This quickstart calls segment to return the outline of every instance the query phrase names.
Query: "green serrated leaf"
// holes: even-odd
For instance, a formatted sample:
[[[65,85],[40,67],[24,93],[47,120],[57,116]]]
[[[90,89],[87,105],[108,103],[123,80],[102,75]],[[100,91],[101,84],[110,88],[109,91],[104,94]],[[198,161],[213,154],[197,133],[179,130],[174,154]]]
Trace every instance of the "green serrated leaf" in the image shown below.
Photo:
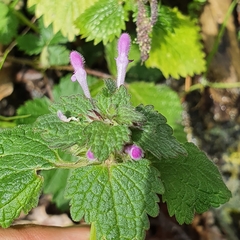
[[[29,117],[25,118],[19,118],[16,120],[17,124],[29,124],[35,122],[38,117],[42,115],[50,113],[50,112],[48,109],[50,102],[47,98],[43,97],[45,98],[31,100],[26,102],[24,105],[19,107],[17,111],[17,115],[19,116],[24,115],[30,115]]]
[[[155,109],[160,112],[167,118],[167,122],[173,129],[173,135],[181,142],[186,142],[186,134],[184,131],[182,123],[182,111],[183,111],[179,97],[176,92],[175,92],[166,85],[156,85],[152,83],[140,82],[134,82],[128,85],[128,90],[131,95],[131,101],[135,107],[140,104],[147,105],[153,105]]]
[[[85,137],[83,133],[84,128],[85,127],[81,125],[81,123],[76,121],[72,121],[67,123],[60,120],[57,116],[57,114],[47,114],[49,115],[44,115],[39,117],[36,121],[34,125],[35,130],[41,133],[41,137],[47,141],[50,147],[55,148],[67,148],[74,145],[78,143],[80,145],[86,142]]]
[[[44,43],[38,36],[31,33],[23,35],[17,37],[17,39],[16,39],[19,49],[30,55],[38,54],[42,51],[44,44]]]
[[[18,20],[13,11],[14,10],[10,8],[5,4],[1,2],[0,3],[0,25],[0,43],[4,44],[8,44],[11,42],[12,38],[16,36],[17,34]]]
[[[166,202],[170,216],[174,215],[180,224],[186,223],[188,224],[192,222],[194,216],[194,212],[201,213],[205,212],[211,207],[218,207],[228,201],[231,196],[231,192],[227,188],[223,181],[218,169],[206,156],[203,152],[201,152],[193,143],[186,143],[184,146],[188,153],[188,156],[179,156],[175,158],[164,159],[156,161],[156,167],[160,170],[162,180],[165,188],[165,192],[162,196],[163,201]]]
[[[71,201],[71,214],[74,220],[79,221],[83,216],[86,222],[93,223],[96,228],[97,239],[144,239],[145,234],[145,230],[149,228],[149,224],[147,214],[153,216],[157,216],[159,210],[156,202],[159,201],[156,193],[163,193],[164,189],[162,184],[159,179],[159,174],[157,170],[149,164],[148,160],[142,160],[135,162],[130,162],[119,164],[110,164],[92,165],[74,170],[68,184],[66,191],[66,195]]]
[[[127,126],[121,125],[113,126],[100,121],[94,121],[86,127],[85,131],[84,131],[86,135],[88,138],[88,146],[94,154],[94,155],[99,161],[103,161],[107,159],[111,153],[114,153],[123,149],[124,144],[125,144],[130,141],[130,131]]]
[[[27,214],[32,208],[37,206],[38,201],[42,185],[42,179],[36,175],[34,171],[18,171],[15,169],[8,168],[4,166],[4,162],[2,162],[0,169],[1,175],[0,179],[1,183],[0,188],[0,200],[1,198],[0,207],[0,225],[5,228],[10,226],[13,220],[19,216],[22,210]],[[0,157],[0,161],[2,161],[1,156]]]
[[[50,46],[48,47],[49,57],[49,63],[51,66],[54,65],[67,65],[69,62],[69,58],[70,52],[65,46],[61,46],[55,45],[57,46]]]
[[[50,169],[54,167],[54,165],[59,159],[57,152],[49,148],[47,143],[43,141],[39,133],[33,131],[30,126],[21,126],[8,130],[1,131],[0,140],[0,149],[2,149],[2,152],[0,156],[0,160],[6,168],[8,167],[16,170],[14,171],[33,169],[39,169],[41,168],[46,169]]]
[[[132,138],[135,143],[140,146],[145,150],[149,151],[156,157],[160,159],[162,158],[176,157],[180,154],[183,155],[188,154],[184,148],[172,135],[173,132],[171,127],[166,124],[166,118],[158,112],[154,110],[153,106],[150,105],[146,106],[140,105],[135,109],[146,117],[147,121],[142,125],[140,129],[132,129]]]
[[[80,30],[83,37],[88,41],[94,40],[95,45],[102,40],[104,45],[113,40],[117,36],[121,35],[121,30],[125,30],[125,21],[127,18],[125,14],[123,6],[119,2],[118,0],[102,0],[97,2],[86,10],[85,12],[81,14],[79,18],[75,21],[77,26]]]
[[[79,29],[76,28],[74,24],[75,20],[88,8],[98,0],[87,1],[83,0],[73,1],[65,1],[51,0],[53,1],[45,0],[30,0],[27,2],[29,8],[36,5],[35,13],[37,18],[43,16],[44,23],[45,27],[50,26],[48,25],[53,24],[53,32],[56,33],[60,30],[64,36],[68,37],[69,40],[72,41],[74,40],[75,36],[79,34]]]
[[[163,18],[161,18],[161,9],[165,9],[161,6],[158,23],[154,26],[152,36],[152,45],[148,60],[146,62],[146,67],[156,67],[160,69],[165,77],[168,78],[170,75],[178,80],[181,77],[191,76],[195,74],[199,74],[205,71],[206,69],[204,57],[205,57],[203,50],[202,52],[203,47],[200,41],[200,29],[193,20],[183,15],[175,9],[173,9],[171,15],[174,19],[177,18],[177,25],[175,19],[174,22],[173,31],[169,31],[163,28],[163,24],[160,24]]]
[[[76,118],[82,115],[87,115],[94,107],[90,99],[86,98],[84,95],[78,94],[79,95],[68,96],[64,96],[60,98],[60,101],[55,103],[50,106],[50,111],[55,114],[57,114],[57,111],[60,110],[65,114],[72,117],[76,117]]]
[[[3,227],[7,227],[10,225],[14,218],[18,217],[22,210],[27,213],[28,211],[37,205],[39,195],[41,190],[42,182],[42,178],[36,175],[36,171],[42,169],[50,169],[54,168],[56,163],[60,161],[57,152],[50,149],[46,143],[41,138],[39,133],[34,133],[27,125],[22,127],[17,127],[10,130],[5,130],[1,131],[0,140],[0,178],[1,182],[0,187],[0,225]]]

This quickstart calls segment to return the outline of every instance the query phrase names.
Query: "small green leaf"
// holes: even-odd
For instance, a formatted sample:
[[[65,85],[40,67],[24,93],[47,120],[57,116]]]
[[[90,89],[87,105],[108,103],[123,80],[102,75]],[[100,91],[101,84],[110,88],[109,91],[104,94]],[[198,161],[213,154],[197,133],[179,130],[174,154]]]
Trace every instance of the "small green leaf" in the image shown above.
[[[172,158],[156,160],[155,166],[160,170],[162,180],[165,188],[165,192],[162,196],[164,202],[166,202],[170,216],[174,215],[180,224],[186,223],[188,224],[192,222],[194,216],[194,212],[201,213],[205,212],[211,207],[219,207],[219,205],[227,202],[231,196],[231,192],[227,188],[223,181],[218,169],[206,156],[203,152],[201,152],[193,143],[186,143],[184,146],[188,153],[188,156],[179,156],[176,158]]]
[[[94,154],[94,155],[99,161],[103,161],[107,159],[111,153],[114,153],[123,149],[124,144],[130,141],[130,131],[127,126],[121,125],[113,126],[100,121],[94,121],[88,125],[84,131],[84,132],[88,138],[88,146]]]
[[[16,38],[19,49],[30,55],[38,54],[42,51],[44,44],[44,42],[36,35],[29,33],[30,34],[21,35]]]
[[[151,166],[147,160],[142,160],[135,162],[130,162],[119,164],[110,164],[92,165],[74,170],[69,180],[66,195],[71,201],[71,214],[74,220],[79,221],[83,216],[87,223],[93,223],[96,228],[97,239],[144,239],[145,234],[145,230],[149,228],[149,224],[147,214],[153,216],[157,216],[159,210],[156,202],[159,201],[156,193],[164,193],[164,188],[159,178],[159,173],[155,168]]]
[[[173,19],[173,30],[166,29],[161,23],[165,18],[161,16],[161,12],[164,7],[161,7],[160,10],[159,19],[157,23],[153,28],[152,45],[148,60],[146,62],[146,67],[156,67],[160,69],[165,77],[168,78],[170,75],[175,78],[179,80],[180,76],[185,77],[189,75],[199,74],[205,71],[206,69],[204,57],[205,57],[203,50],[202,52],[203,47],[200,41],[200,29],[193,20],[183,15],[175,9],[170,11]],[[177,21],[174,19],[177,18]]]
[[[180,154],[188,154],[184,148],[172,135],[173,132],[171,127],[166,124],[166,118],[152,108],[154,107],[150,105],[146,106],[140,105],[135,109],[146,117],[147,121],[138,129],[132,129],[132,138],[135,143],[140,146],[145,150],[149,151],[156,157],[160,159],[162,158],[176,157]]]
[[[84,38],[88,41],[94,40],[95,45],[101,41],[103,41],[103,44],[107,44],[107,42],[112,41],[115,37],[121,35],[121,30],[125,30],[125,21],[127,18],[124,11],[122,4],[117,0],[102,0],[97,2],[89,8],[76,20],[76,24],[80,30],[83,38]]]
[[[18,20],[14,13],[12,9],[11,9],[5,4],[1,2],[0,3],[0,25],[0,43],[5,44],[9,44],[13,38],[14,37],[17,35]]]
[[[48,47],[49,57],[49,63],[51,66],[54,65],[67,65],[69,62],[69,58],[70,52],[65,46],[61,46],[55,45],[57,46],[50,46]]]

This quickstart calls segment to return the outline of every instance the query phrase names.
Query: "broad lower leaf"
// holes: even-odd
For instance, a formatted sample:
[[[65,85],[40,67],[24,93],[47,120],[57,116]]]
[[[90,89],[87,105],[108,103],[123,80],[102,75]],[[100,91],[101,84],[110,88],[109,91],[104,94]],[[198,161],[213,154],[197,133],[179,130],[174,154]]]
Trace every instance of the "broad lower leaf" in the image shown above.
[[[156,157],[160,159],[163,158],[176,157],[180,154],[183,155],[187,154],[187,153],[183,146],[172,136],[173,132],[171,127],[166,124],[166,118],[152,108],[154,107],[150,105],[146,106],[140,105],[135,109],[146,117],[147,121],[138,129],[132,129],[132,138],[135,143],[140,146],[145,150],[149,151]]]
[[[43,181],[41,177],[37,176],[34,171],[20,170],[17,171],[10,168],[0,167],[0,172],[1,174],[0,179],[1,183],[0,188],[0,225],[5,228],[10,226],[13,220],[19,216],[22,210],[27,214],[32,208],[37,206],[42,185]],[[5,164],[1,162],[1,167]],[[0,157],[0,161],[2,161],[1,156]]]
[[[80,16],[76,21],[76,26],[80,29],[82,36],[88,41],[94,40],[94,44],[96,44],[103,40],[103,44],[107,44],[107,42],[112,41],[115,37],[121,35],[121,30],[125,30],[125,21],[127,18],[125,14],[124,9],[121,3],[117,0],[102,0],[97,2],[89,8],[82,14]]]
[[[90,124],[87,127],[84,132],[88,138],[87,146],[88,144],[88,146],[94,154],[94,156],[100,161],[108,160],[107,159],[111,153],[115,153],[122,150],[124,145],[130,141],[130,131],[127,126],[121,125],[112,126],[110,124],[99,121],[95,121]]]
[[[135,107],[140,104],[149,105],[153,105],[155,110],[156,110],[165,116],[169,125],[173,128],[173,134],[177,139],[178,141],[182,142],[186,142],[186,134],[184,131],[182,123],[183,119],[182,118],[182,111],[183,111],[179,97],[176,92],[175,92],[166,85],[156,85],[152,83],[140,82],[133,82],[128,85],[128,90],[131,95],[131,101]]]
[[[0,225],[3,227],[8,227],[15,218],[18,217],[22,210],[27,212],[37,205],[39,195],[41,190],[42,182],[42,178],[36,175],[37,170],[44,169],[51,169],[55,167],[57,163],[61,162],[61,161],[56,151],[51,150],[41,138],[39,134],[34,132],[28,127],[18,127],[8,130],[1,131],[0,140],[0,179],[1,183],[0,188]]]
[[[219,205],[227,202],[231,196],[231,192],[227,188],[223,181],[219,171],[212,161],[208,159],[204,153],[200,151],[193,143],[186,143],[184,146],[188,152],[188,156],[179,156],[175,158],[164,159],[156,161],[156,166],[161,174],[161,178],[165,187],[165,191],[162,197],[163,201],[166,202],[170,216],[174,215],[180,224],[187,223],[191,223],[193,219],[195,210],[198,213],[202,213],[206,211],[211,207],[219,207]]]
[[[154,26],[152,36],[152,44],[150,53],[149,58],[146,62],[146,67],[156,67],[160,69],[165,77],[167,78],[171,76],[177,79],[181,77],[191,76],[195,74],[199,74],[206,70],[204,58],[205,56],[202,50],[203,46],[200,42],[200,37],[199,28],[194,21],[187,17],[183,15],[178,11],[176,9],[167,11],[168,17],[172,17],[172,26],[167,26],[167,30],[161,22],[163,18],[164,19],[166,15],[165,7],[162,6],[160,10],[159,17],[157,24]],[[169,31],[169,27],[172,27],[172,31]]]
[[[67,37],[70,41],[74,40],[75,36],[79,34],[79,31],[74,24],[74,22],[80,15],[82,13],[88,8],[98,0],[87,1],[83,0],[73,1],[67,1],[69,2],[54,0],[30,0],[26,3],[28,3],[28,7],[33,7],[31,6],[36,5],[36,13],[35,13],[38,18],[43,16],[43,19],[45,27],[50,26],[48,25],[53,24],[53,29],[54,33],[61,31],[63,35]]]
[[[157,216],[159,210],[156,202],[159,201],[156,193],[163,193],[164,189],[159,179],[159,174],[154,167],[151,166],[147,160],[139,160],[141,161],[123,163],[118,165],[109,163],[98,165],[93,165],[74,170],[68,184],[66,191],[66,195],[71,201],[71,214],[74,220],[78,221],[84,217],[85,221],[89,223],[94,223],[96,229],[97,239],[144,239],[145,234],[145,230],[149,228],[149,224],[147,214],[153,216]]]

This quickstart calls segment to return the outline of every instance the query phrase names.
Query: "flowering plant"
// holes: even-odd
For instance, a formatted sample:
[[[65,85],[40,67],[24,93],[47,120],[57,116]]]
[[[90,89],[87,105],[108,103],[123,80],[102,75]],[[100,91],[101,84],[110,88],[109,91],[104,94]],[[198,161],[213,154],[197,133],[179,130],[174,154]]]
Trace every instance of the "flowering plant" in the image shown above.
[[[162,200],[167,203],[169,214],[174,215],[180,224],[191,222],[195,212],[202,213],[212,206],[217,207],[229,200],[231,194],[225,185],[217,168],[193,143],[180,144],[172,135],[172,129],[166,122],[166,118],[149,105],[135,107],[131,104],[130,97],[124,83],[126,68],[129,63],[128,54],[131,40],[128,34],[124,33],[120,38],[118,44],[118,56],[116,60],[118,73],[117,82],[109,79],[105,81],[105,88],[93,99],[88,88],[83,58],[78,52],[74,51],[70,54],[70,61],[74,69],[71,81],[77,81],[81,86],[85,95],[80,94],[62,98],[50,106],[51,113],[41,116],[31,125],[25,125],[1,132],[0,139],[0,170],[1,174],[0,183],[0,223],[2,227],[8,227],[14,218],[18,217],[22,210],[27,212],[37,205],[38,198],[43,184],[43,177],[38,174],[39,170],[46,171],[54,169],[69,170],[69,177],[66,182],[65,197],[70,200],[70,210],[73,220],[78,221],[83,219],[92,226],[92,239],[144,239],[145,231],[149,228],[148,215],[156,217],[159,212],[157,193],[162,195]]]

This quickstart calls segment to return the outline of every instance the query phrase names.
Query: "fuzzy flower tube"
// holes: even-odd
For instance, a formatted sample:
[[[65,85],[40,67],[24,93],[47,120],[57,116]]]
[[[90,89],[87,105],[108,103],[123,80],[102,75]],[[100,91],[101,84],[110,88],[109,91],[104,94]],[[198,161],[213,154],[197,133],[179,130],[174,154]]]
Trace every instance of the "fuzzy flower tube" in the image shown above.
[[[128,59],[129,50],[130,50],[131,41],[130,37],[127,33],[123,33],[120,37],[118,43],[118,57],[116,58],[117,72],[117,86],[118,88],[122,85],[124,84],[127,67],[129,63],[132,61]]]
[[[73,82],[77,80],[82,88],[85,96],[88,98],[92,98],[91,97],[88,86],[87,81],[87,76],[86,72],[84,68],[84,59],[82,55],[76,51],[72,51],[70,54],[70,59],[71,65],[72,65],[74,69],[74,73],[71,78],[71,79]]]
[[[134,144],[133,145],[129,145],[125,147],[124,152],[125,150],[125,153],[129,154],[130,157],[134,160],[140,160],[143,156],[143,150],[138,146]]]

